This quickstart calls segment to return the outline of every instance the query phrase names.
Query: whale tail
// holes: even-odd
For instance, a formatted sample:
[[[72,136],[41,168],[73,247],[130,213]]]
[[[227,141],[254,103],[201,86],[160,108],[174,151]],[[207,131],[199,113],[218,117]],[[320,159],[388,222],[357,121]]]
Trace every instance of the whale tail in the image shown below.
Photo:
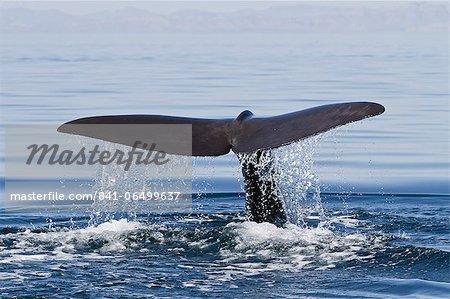
[[[174,142],[165,142],[173,146],[165,146],[164,151],[170,154],[201,156],[218,156],[226,154],[231,150],[236,153],[243,153],[275,148],[315,135],[346,124],[381,114],[386,110],[382,105],[369,102],[356,102],[349,103],[326,105],[272,117],[259,118],[254,116],[250,111],[244,111],[236,119],[206,119],[153,115],[130,115],[98,116],[82,118],[65,123],[58,128],[59,132],[89,137],[130,146],[135,145],[135,141],[142,141],[149,144],[157,132],[152,133],[147,130],[141,130],[134,126],[125,126],[120,130],[116,130],[117,126],[112,125],[175,124],[183,124],[192,125],[192,149],[181,148]],[[99,125],[97,126],[79,126],[81,125]],[[174,136],[166,136],[168,140]]]
[[[241,161],[242,172],[244,177],[246,194],[246,208],[249,221],[274,223],[278,225],[284,224],[287,220],[285,209],[282,202],[277,195],[277,183],[271,169],[272,158],[271,152],[265,150],[279,147],[326,131],[339,126],[381,114],[385,110],[383,106],[375,103],[365,102],[327,105],[273,117],[257,118],[249,111],[244,111],[235,119],[205,119],[150,115],[136,115],[98,116],[78,119],[64,124],[57,129],[61,132],[85,136],[131,146],[136,146],[136,141],[149,144],[154,140],[162,141],[164,145],[163,151],[170,154],[201,156],[217,156],[225,154],[231,150],[236,153],[254,153],[254,159],[250,161]],[[147,124],[187,124],[192,126],[192,146],[184,147],[175,138],[180,135],[175,131],[169,134],[163,134],[157,131],[150,131],[142,126],[135,126]],[[96,126],[84,126],[91,124]]]

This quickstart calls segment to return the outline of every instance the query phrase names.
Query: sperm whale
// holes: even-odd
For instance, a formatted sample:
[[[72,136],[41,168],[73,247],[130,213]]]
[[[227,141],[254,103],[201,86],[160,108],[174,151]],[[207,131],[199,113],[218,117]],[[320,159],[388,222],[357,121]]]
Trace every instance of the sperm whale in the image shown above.
[[[249,161],[240,159],[245,184],[247,217],[251,221],[281,224],[286,222],[286,214],[283,205],[276,192],[276,182],[271,173],[270,162],[272,158],[270,149],[276,148],[316,135],[346,124],[382,114],[386,109],[378,103],[368,102],[351,102],[336,104],[324,105],[277,116],[260,118],[247,110],[241,112],[236,119],[208,119],[155,115],[119,115],[86,117],[67,122],[57,128],[59,132],[89,137],[130,146],[135,146],[137,140],[150,144],[154,136],[137,125],[148,124],[184,124],[192,126],[192,148],[177,146],[177,142],[173,140],[173,136],[165,136],[168,140],[164,149],[166,153],[178,155],[207,156],[218,156],[226,154],[232,151],[237,154],[246,153],[254,153],[256,158]],[[119,131],[114,125],[128,125]]]

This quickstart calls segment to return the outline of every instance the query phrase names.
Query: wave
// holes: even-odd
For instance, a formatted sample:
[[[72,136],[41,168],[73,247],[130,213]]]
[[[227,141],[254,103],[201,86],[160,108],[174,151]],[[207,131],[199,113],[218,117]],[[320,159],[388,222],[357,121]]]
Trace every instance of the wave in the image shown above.
[[[447,261],[450,253],[436,249],[411,247],[392,247],[389,243],[393,237],[374,234],[354,233],[340,233],[327,228],[301,228],[292,224],[282,228],[269,223],[238,222],[232,221],[225,225],[217,225],[227,216],[219,216],[215,218],[181,218],[173,223],[151,223],[134,220],[118,219],[82,228],[54,227],[18,231],[4,230],[0,238],[1,264],[29,261],[54,259],[58,260],[112,256],[125,253],[146,251],[157,255],[160,250],[182,253],[187,256],[198,256],[213,254],[220,263],[244,264],[255,263],[252,268],[263,264],[263,270],[287,269],[291,270],[310,269],[322,270],[342,266],[356,265],[370,261],[379,265],[390,264],[393,256],[397,256],[396,265],[401,261],[419,263],[424,257],[428,260],[437,259],[434,263]]]

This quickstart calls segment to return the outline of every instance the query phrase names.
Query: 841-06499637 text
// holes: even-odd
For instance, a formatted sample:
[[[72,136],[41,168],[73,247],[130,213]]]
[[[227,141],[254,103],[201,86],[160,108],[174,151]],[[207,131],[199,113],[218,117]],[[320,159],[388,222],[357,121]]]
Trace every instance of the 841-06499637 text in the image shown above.
[[[90,193],[72,193],[68,194],[57,192],[37,193],[39,192],[21,193],[11,193],[9,199],[12,201],[85,201],[105,201],[109,200],[114,201],[118,200],[135,201],[177,201],[181,197],[181,192],[177,191],[165,191],[161,192],[155,191],[126,192],[120,193],[116,191],[112,192],[102,192],[97,191]]]

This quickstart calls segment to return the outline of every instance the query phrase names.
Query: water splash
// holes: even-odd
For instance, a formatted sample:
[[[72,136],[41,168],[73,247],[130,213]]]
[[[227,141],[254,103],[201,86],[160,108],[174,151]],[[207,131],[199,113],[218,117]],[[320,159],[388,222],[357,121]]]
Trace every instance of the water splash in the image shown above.
[[[313,137],[275,149],[266,150],[260,155],[253,153],[242,153],[238,155],[241,163],[252,163],[257,165],[258,174],[261,178],[263,183],[271,184],[275,181],[275,189],[262,187],[261,190],[269,190],[276,193],[276,196],[281,199],[285,211],[287,215],[288,222],[295,224],[302,227],[307,227],[306,219],[314,217],[319,220],[319,225],[322,226],[327,224],[320,196],[319,180],[314,170],[314,158],[320,136],[313,136]]]
[[[142,191],[146,191],[148,188],[147,176],[145,167],[131,167],[128,171],[124,171],[124,165],[120,165],[117,163],[109,163],[111,164],[98,166],[96,170],[95,184],[93,188],[95,193],[108,195],[115,194],[120,196],[125,190]],[[107,211],[127,211],[131,213],[136,212],[135,208],[128,206],[132,202],[114,200],[110,198],[106,198],[94,201],[92,208],[92,213],[97,213]],[[105,143],[106,149],[111,152],[117,149],[127,152],[129,150],[125,146],[109,143]]]
[[[167,154],[166,157],[170,161],[170,165],[137,165],[133,164],[127,171],[124,164],[112,163],[105,165],[100,165],[96,170],[95,184],[93,187],[93,193],[105,195],[101,201],[99,197],[94,202],[91,209],[92,213],[93,224],[120,218],[125,217],[129,219],[134,219],[138,213],[171,212],[181,212],[190,211],[191,205],[190,193],[185,191],[191,191],[191,179],[192,167],[185,167],[186,165],[191,166],[191,157],[183,156],[176,156]],[[168,194],[168,192],[180,192],[180,201],[151,199],[147,198],[149,193]],[[125,152],[129,152],[129,147],[120,144],[104,143],[105,149],[111,152],[118,150]]]
[[[274,150],[275,166],[279,175],[278,180],[279,192],[285,206],[289,222],[306,227],[305,218],[315,216],[320,220],[319,225],[326,225],[326,219],[321,199],[319,180],[315,170],[315,154],[322,136],[315,136],[299,142],[280,148]]]

